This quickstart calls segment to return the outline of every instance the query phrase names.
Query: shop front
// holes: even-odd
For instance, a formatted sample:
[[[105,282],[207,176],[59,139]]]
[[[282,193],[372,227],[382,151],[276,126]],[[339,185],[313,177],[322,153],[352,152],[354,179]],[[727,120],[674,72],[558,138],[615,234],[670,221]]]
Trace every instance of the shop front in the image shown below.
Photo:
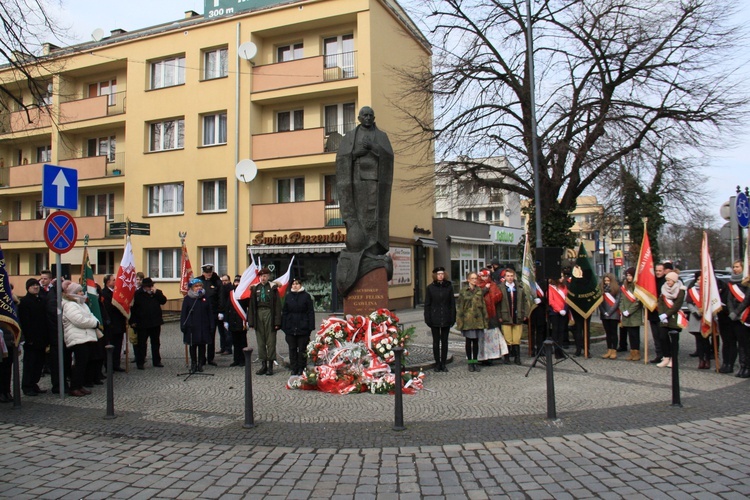
[[[510,266],[516,269],[521,269],[523,255],[523,244],[526,231],[520,228],[514,228],[503,226],[490,226],[490,235],[493,245],[491,258],[498,258],[501,268],[506,268]]]
[[[448,270],[455,292],[457,292],[469,273],[478,271],[488,266],[492,258],[495,244],[489,237],[489,226],[485,224],[457,219],[435,218],[433,222],[433,230],[439,246],[435,253],[435,266],[441,266]]]

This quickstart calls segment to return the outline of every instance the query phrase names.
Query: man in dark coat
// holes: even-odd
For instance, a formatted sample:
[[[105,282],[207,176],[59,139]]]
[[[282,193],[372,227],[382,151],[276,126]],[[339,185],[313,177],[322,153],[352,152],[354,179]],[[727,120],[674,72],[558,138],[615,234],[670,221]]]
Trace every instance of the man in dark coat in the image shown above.
[[[117,372],[122,372],[126,371],[121,367],[121,354],[127,326],[127,320],[120,310],[114,306],[112,301],[115,284],[115,275],[109,274],[104,277],[104,286],[101,292],[101,297],[104,310],[108,318],[104,326],[104,340],[113,346],[113,370]]]
[[[247,345],[247,330],[244,318],[236,311],[231,299],[234,290],[240,282],[240,276],[236,276],[233,283],[228,282],[228,275],[223,275],[222,282],[220,308],[223,313],[223,327],[232,336],[233,356],[233,361],[230,365],[231,367],[240,366],[245,366],[245,360],[243,350]],[[242,299],[238,303],[243,310],[246,310],[249,303],[249,299]]]
[[[202,274],[196,278],[201,280],[203,284],[204,295],[210,305],[212,313],[214,316],[214,324],[219,327],[220,343],[222,347],[222,339],[226,332],[223,326],[223,318],[219,320],[219,315],[222,314],[220,303],[220,295],[222,283],[220,278],[214,271],[213,264],[204,264],[201,268]],[[217,366],[214,360],[215,356],[215,330],[211,335],[211,340],[207,347],[207,363],[213,366]],[[221,349],[222,353],[227,351]]]
[[[276,358],[277,331],[281,328],[281,303],[277,288],[269,282],[270,270],[263,267],[259,272],[259,282],[251,290],[248,312],[248,326],[255,329],[258,348],[258,355],[262,367],[255,373],[261,375],[265,374],[269,376],[273,375],[273,365]]]
[[[307,364],[306,351],[311,332],[315,329],[315,314],[313,298],[305,291],[300,280],[296,278],[292,280],[290,292],[285,297],[284,304],[282,310],[282,326],[289,349],[289,363],[293,375],[302,375]]]
[[[203,288],[203,281],[199,278],[192,278],[190,282],[190,288],[183,301],[180,320],[180,327],[183,334],[183,342],[189,347],[191,362],[190,372],[202,372],[206,359],[206,346],[213,337],[215,329],[214,315],[211,310]]]
[[[424,321],[430,327],[433,338],[433,352],[436,372],[448,372],[447,366],[448,338],[450,327],[454,325],[456,320],[456,306],[452,283],[446,279],[445,267],[436,267],[433,271],[433,282],[426,289],[424,308]]]
[[[41,390],[38,385],[42,373],[48,340],[46,310],[46,304],[40,293],[40,284],[36,279],[32,278],[26,281],[26,295],[20,299],[20,303],[18,309],[19,321],[24,340],[22,391],[26,396],[35,396],[40,393],[46,393],[46,390]]]
[[[151,342],[152,363],[154,367],[162,367],[160,352],[160,332],[163,319],[161,306],[165,304],[167,300],[163,293],[154,287],[154,282],[149,276],[142,280],[141,286],[135,293],[131,309],[130,324],[135,330],[137,337],[137,343],[135,347],[135,356],[137,369],[144,369],[147,345],[149,338]]]

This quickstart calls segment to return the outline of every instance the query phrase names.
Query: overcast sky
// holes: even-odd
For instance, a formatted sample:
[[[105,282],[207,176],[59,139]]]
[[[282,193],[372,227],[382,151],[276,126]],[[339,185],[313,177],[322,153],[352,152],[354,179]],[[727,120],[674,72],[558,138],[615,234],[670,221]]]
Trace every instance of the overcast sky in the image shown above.
[[[194,10],[200,14],[204,14],[204,0],[135,0],[94,2],[81,0],[62,0],[62,10],[55,15],[63,25],[69,26],[74,40],[81,42],[91,40],[91,33],[97,28],[102,28],[107,36],[111,30],[118,28],[131,31],[159,24],[182,19],[185,11]],[[717,215],[721,204],[734,194],[736,185],[746,186],[750,185],[750,123],[748,123],[741,137],[737,148],[725,151],[716,151],[710,160],[711,168],[706,170],[706,179],[696,179],[696,183],[705,183],[707,190],[711,191],[711,205],[707,207],[708,212]],[[742,12],[740,20],[750,24],[750,1],[740,1]],[[415,0],[402,0],[402,5],[409,7]]]

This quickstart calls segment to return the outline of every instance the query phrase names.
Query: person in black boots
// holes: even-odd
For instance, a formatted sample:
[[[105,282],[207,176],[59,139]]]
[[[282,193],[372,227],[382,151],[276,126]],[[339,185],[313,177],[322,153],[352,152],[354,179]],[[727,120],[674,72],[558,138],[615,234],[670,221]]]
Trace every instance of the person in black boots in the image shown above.
[[[247,330],[244,318],[236,310],[231,298],[237,285],[239,285],[241,277],[236,275],[233,283],[228,282],[228,275],[222,276],[222,285],[220,307],[223,312],[224,329],[230,333],[232,340],[232,345],[233,361],[229,367],[245,366],[245,359],[243,349],[247,347]],[[236,303],[244,310],[247,310],[248,299],[243,299]]]
[[[183,301],[180,319],[180,328],[183,334],[183,343],[189,346],[189,350],[191,363],[190,372],[202,372],[207,361],[206,347],[213,338],[215,327],[215,318],[205,294],[203,287],[203,281],[197,278],[192,278],[189,283],[190,287]]]
[[[436,372],[449,372],[446,365],[448,349],[448,338],[450,330],[456,320],[456,304],[451,281],[446,279],[445,267],[436,267],[433,271],[433,282],[426,289],[424,305],[424,321],[431,330],[433,342],[433,354]]]
[[[661,363],[664,355],[661,343],[661,321],[660,323],[658,308],[653,311],[648,311],[647,316],[650,327],[651,336],[653,340],[655,356],[649,363],[654,364]],[[655,264],[656,289],[657,291],[657,299],[660,294],[665,281],[665,273],[672,269],[671,263]],[[647,344],[649,338],[645,338],[643,344]],[[666,355],[669,356],[668,352]]]
[[[289,349],[289,363],[293,375],[302,375],[307,364],[306,351],[310,336],[315,327],[315,319],[314,304],[311,296],[306,292],[299,279],[292,279],[290,292],[286,295],[282,312],[282,326]]]
[[[161,306],[165,304],[167,300],[162,292],[154,287],[154,281],[149,277],[145,277],[142,282],[141,287],[135,293],[131,310],[130,325],[134,328],[139,342],[135,345],[135,355],[137,368],[143,370],[147,349],[147,342],[150,338],[151,345],[152,361],[154,367],[163,367],[160,352],[160,339],[161,325],[164,324]]]
[[[105,321],[104,330],[105,340],[114,347],[113,352],[113,371],[118,372],[122,372],[126,371],[121,367],[121,354],[126,331],[127,331],[127,320],[120,310],[114,306],[112,301],[115,284],[115,275],[109,274],[104,277],[104,286],[101,292],[101,296],[103,307],[103,315],[105,311],[108,319]]]
[[[505,282],[499,286],[502,296],[499,307],[501,324],[502,331],[509,349],[509,356],[513,356],[513,362],[517,365],[521,365],[520,356],[520,344],[523,331],[523,327],[528,318],[528,302],[523,288],[520,284],[515,282],[515,270],[509,267],[505,272]]]
[[[258,356],[262,366],[255,374],[273,376],[273,367],[276,356],[277,332],[281,327],[281,303],[277,287],[269,281],[270,269],[263,267],[258,274],[259,282],[251,290],[247,317],[248,326],[255,329],[258,348]]]
[[[20,299],[18,310],[19,322],[23,335],[24,343],[22,389],[23,393],[28,396],[34,396],[48,391],[39,389],[38,384],[41,378],[45,357],[45,351],[48,345],[46,306],[44,299],[40,295],[40,284],[36,279],[32,278],[26,281],[27,294]]]
[[[743,281],[743,262],[738,260],[733,263],[732,269],[733,273],[730,278],[727,308],[730,322],[731,338],[725,338],[725,348],[731,343],[730,347],[737,346],[735,351],[724,349],[731,358],[723,360],[729,369],[728,371],[719,370],[723,373],[729,373],[733,371],[734,355],[739,354],[739,362],[740,366],[736,376],[742,378],[750,378],[750,327],[745,325],[750,323],[750,312],[743,305],[747,300],[749,290],[747,281]]]
[[[614,275],[608,272],[602,279],[603,300],[599,308],[599,314],[606,336],[607,352],[601,357],[604,359],[616,359],[618,350],[618,324],[620,323],[621,317],[619,306],[620,298],[620,288]],[[621,333],[625,330],[621,329]]]
[[[214,271],[213,264],[204,264],[201,268],[202,274],[196,278],[201,280],[203,284],[203,289],[205,293],[205,297],[208,301],[214,316],[214,323],[219,330],[220,346],[220,353],[227,353],[230,347],[224,346],[227,351],[221,348],[222,342],[226,342],[224,338],[225,332],[223,325],[223,314],[220,307],[220,292],[222,284],[220,278]],[[218,366],[214,360],[215,356],[215,332],[212,333],[211,341],[208,345],[207,350],[207,364],[214,366]],[[222,318],[218,317],[222,314]]]
[[[483,293],[483,289],[478,286],[478,274],[472,271],[467,277],[468,286],[461,288],[458,297],[456,311],[456,326],[461,332],[465,339],[465,349],[469,372],[479,372],[481,368],[477,365],[478,351],[478,337],[483,334],[489,323]]]

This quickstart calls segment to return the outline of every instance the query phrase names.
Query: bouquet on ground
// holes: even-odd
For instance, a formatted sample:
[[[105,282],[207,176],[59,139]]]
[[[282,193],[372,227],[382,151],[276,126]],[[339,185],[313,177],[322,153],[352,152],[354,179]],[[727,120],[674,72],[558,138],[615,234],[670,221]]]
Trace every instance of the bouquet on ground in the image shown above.
[[[395,378],[390,365],[395,363],[394,347],[404,347],[404,356],[408,355],[407,345],[414,330],[413,326],[405,330],[399,323],[398,317],[387,309],[379,309],[368,316],[350,316],[346,318],[331,317],[325,320],[307,348],[308,359],[314,363],[313,368],[307,368],[301,376],[292,376],[286,386],[291,389],[318,390],[325,392],[343,394],[365,392],[383,394],[392,393],[395,389]],[[412,393],[423,387],[423,373],[418,372],[404,372],[402,379],[405,393]]]

